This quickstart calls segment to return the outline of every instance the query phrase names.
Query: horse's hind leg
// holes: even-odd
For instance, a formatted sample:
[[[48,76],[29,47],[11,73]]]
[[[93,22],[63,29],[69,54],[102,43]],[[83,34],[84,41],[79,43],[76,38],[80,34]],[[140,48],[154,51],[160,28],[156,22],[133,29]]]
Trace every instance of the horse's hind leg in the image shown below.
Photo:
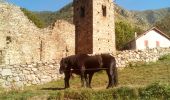
[[[113,87],[114,81],[114,76],[113,69],[113,65],[112,62],[110,66],[107,70],[107,73],[109,81],[107,88]]]
[[[89,76],[89,80],[88,87],[91,88],[92,88],[91,85],[91,81],[94,73],[90,73]]]
[[[111,72],[109,71],[111,70],[107,70],[107,73],[109,81],[107,88],[107,89],[111,87],[113,87],[113,76]]]
[[[114,76],[114,86],[117,86],[118,84],[118,74],[116,66],[115,66],[113,71],[115,72],[113,72]]]

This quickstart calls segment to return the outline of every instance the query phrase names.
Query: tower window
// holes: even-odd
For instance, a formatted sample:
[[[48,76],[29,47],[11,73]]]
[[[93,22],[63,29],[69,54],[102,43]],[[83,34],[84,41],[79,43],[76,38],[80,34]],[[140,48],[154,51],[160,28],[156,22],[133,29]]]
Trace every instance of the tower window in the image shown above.
[[[11,41],[12,43],[12,40],[10,36],[7,36],[6,38],[6,42],[8,45]]]
[[[86,8],[82,7],[80,9],[80,17],[85,17],[85,9]]]
[[[102,8],[103,16],[106,17],[106,6],[102,5]]]

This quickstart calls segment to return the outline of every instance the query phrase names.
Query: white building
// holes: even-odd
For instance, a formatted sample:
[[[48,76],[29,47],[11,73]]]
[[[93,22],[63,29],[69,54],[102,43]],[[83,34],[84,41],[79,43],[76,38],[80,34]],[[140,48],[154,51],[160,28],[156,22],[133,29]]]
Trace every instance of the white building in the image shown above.
[[[164,33],[158,29],[154,27],[150,29],[142,34],[138,36],[136,36],[136,38],[131,41],[126,45],[126,49],[130,49],[143,50],[149,48],[147,49],[157,48],[161,48],[159,47],[163,48],[167,48],[170,47],[170,37],[168,36]]]

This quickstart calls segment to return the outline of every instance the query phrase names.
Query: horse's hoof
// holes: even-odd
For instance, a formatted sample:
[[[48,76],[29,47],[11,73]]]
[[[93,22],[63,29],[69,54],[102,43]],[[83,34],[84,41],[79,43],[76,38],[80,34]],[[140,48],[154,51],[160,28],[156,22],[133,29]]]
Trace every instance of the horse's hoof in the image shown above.
[[[69,87],[65,87],[65,89],[71,88]]]
[[[110,86],[105,89],[108,89],[113,88],[113,86]]]

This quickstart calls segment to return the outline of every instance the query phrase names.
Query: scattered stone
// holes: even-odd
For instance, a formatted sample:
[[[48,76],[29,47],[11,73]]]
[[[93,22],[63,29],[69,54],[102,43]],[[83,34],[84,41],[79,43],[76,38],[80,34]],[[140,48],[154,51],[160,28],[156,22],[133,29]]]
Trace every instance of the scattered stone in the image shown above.
[[[5,76],[12,75],[11,69],[3,69],[2,72],[2,76]]]

